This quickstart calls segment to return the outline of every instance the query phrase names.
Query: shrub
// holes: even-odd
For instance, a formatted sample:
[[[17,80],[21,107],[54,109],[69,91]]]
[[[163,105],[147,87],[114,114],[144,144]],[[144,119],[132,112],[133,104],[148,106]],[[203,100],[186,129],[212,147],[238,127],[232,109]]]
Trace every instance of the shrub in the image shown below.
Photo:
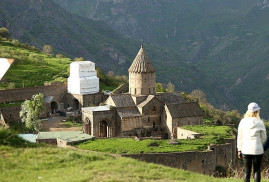
[[[6,145],[16,147],[23,147],[28,146],[26,145],[30,143],[26,141],[21,138],[16,134],[12,132],[8,129],[6,129],[2,127],[0,127],[0,145]]]
[[[6,38],[6,39],[10,38],[10,34],[7,28],[3,27],[1,28],[0,29],[0,33],[1,37]]]
[[[43,57],[37,54],[33,53],[29,54],[29,55],[28,59],[31,60],[31,61],[36,63],[37,65],[38,63],[43,61]]]
[[[20,44],[20,43],[17,39],[13,39],[11,42],[11,44],[15,46],[19,46]]]
[[[74,61],[84,61],[86,60],[82,57],[78,57],[80,58],[76,57],[75,57]]]
[[[9,82],[8,85],[8,89],[14,89],[15,87],[15,83],[13,82]]]
[[[44,45],[43,48],[43,52],[47,54],[52,54],[53,53],[53,49],[51,45]]]
[[[56,58],[67,58],[62,54],[58,54],[57,53]]]

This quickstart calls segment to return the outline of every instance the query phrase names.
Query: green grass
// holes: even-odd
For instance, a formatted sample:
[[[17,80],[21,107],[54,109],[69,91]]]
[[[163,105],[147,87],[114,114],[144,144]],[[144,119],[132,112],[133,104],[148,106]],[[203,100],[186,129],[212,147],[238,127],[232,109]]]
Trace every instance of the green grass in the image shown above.
[[[37,49],[27,47],[23,44],[20,43],[13,46],[12,42],[6,41],[0,41],[0,56],[3,57],[13,58],[16,60],[11,67],[5,75],[6,82],[11,82],[15,83],[15,87],[18,88],[25,86],[25,87],[36,86],[42,86],[46,82],[57,80],[60,78],[65,78],[64,82],[68,76],[68,72],[69,64],[73,61],[69,58],[57,58],[51,55],[47,55]],[[0,86],[2,87],[6,87],[6,85],[2,83]]]
[[[199,126],[194,126],[186,127],[184,128],[188,129],[206,134],[201,139],[185,140],[177,140],[179,143],[175,145],[168,144],[169,140],[151,140],[149,139],[140,141],[136,141],[131,138],[123,138],[101,139],[97,139],[93,141],[88,141],[84,143],[76,145],[78,147],[84,149],[95,151],[110,153],[122,154],[129,153],[127,154],[148,153],[157,153],[174,152],[197,151],[201,151],[206,150],[208,145],[212,143],[217,143],[215,144],[223,143],[223,139],[226,138],[232,137],[231,133],[230,135],[231,128],[227,127],[219,126],[208,126],[203,125]],[[151,146],[151,144],[155,144],[158,146]]]
[[[205,182],[210,181],[214,182],[241,181],[240,179],[220,179],[207,176],[178,169],[166,167],[161,165],[151,164],[124,157],[117,157],[99,153],[73,149],[65,149],[52,146],[37,144],[32,144],[25,141],[9,130],[0,127],[0,177],[1,181],[10,182],[17,181],[24,182],[39,181],[53,182],[64,181],[68,182],[103,181],[164,181]]]
[[[64,83],[66,83],[69,76],[69,66],[72,61],[74,61],[69,58],[57,58],[52,55],[48,55],[35,48],[25,44],[18,42],[15,45],[13,40],[8,41],[0,41],[0,57],[12,58],[16,60],[5,75],[4,78],[5,81],[0,83],[0,89],[5,89],[9,88],[9,83],[14,83],[16,88],[28,87],[37,86],[41,86],[48,82],[58,81]],[[98,76],[100,79],[100,90],[114,90],[119,85],[118,81],[105,75],[102,71],[97,68]],[[0,107],[6,107],[6,104],[1,104]]]
[[[192,182],[197,181],[201,182],[214,181],[218,182],[225,181],[242,181],[238,179],[219,179],[199,174],[163,166],[159,165],[140,162],[133,159],[109,156],[107,155],[71,149],[65,149],[53,147],[18,148],[15,148],[7,146],[0,146],[0,171],[1,169],[0,178],[6,182],[21,181],[44,181],[48,182],[53,181],[53,182],[62,181],[68,182],[70,181],[74,182],[93,181],[132,181],[177,181]]]
[[[8,107],[12,107],[21,106],[21,103],[25,101],[23,100],[21,101],[8,102],[0,103],[0,108]]]
[[[82,127],[82,123],[75,123],[71,121],[67,121],[63,122],[63,124],[69,127]]]
[[[182,127],[182,128],[193,131],[198,133],[205,134],[205,136],[209,137],[212,136],[217,136],[223,138],[230,138],[232,137],[231,132],[232,134],[232,128],[228,126],[224,126],[206,125],[190,125]]]

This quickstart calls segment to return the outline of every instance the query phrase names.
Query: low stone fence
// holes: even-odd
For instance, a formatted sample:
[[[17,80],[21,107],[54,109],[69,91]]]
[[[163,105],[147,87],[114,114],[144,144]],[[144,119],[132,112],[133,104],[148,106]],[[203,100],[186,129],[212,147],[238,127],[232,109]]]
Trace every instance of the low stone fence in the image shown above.
[[[21,107],[19,106],[15,106],[17,107],[10,107],[0,108],[0,110],[2,114],[4,122],[7,124],[10,122],[19,121],[21,120],[19,114],[19,113],[21,109]]]
[[[17,101],[28,99],[31,99],[33,94],[34,95],[39,93],[43,93],[45,96],[49,96],[48,95],[57,97],[57,98],[61,96],[67,91],[67,87],[65,84],[63,84],[59,85],[42,86],[36,87],[30,87],[14,89],[6,90],[0,90],[0,103],[4,102]]]
[[[188,170],[193,172],[197,172],[202,174],[213,175],[215,172],[216,167],[221,167],[227,170],[229,167],[233,167],[235,165],[236,155],[236,150],[234,147],[235,139],[227,139],[232,143],[228,143],[219,145],[209,145],[208,151],[196,152],[195,151],[191,152],[164,153],[160,153],[138,154],[123,154],[122,157],[128,157],[132,158],[151,163],[154,163],[181,169]]]

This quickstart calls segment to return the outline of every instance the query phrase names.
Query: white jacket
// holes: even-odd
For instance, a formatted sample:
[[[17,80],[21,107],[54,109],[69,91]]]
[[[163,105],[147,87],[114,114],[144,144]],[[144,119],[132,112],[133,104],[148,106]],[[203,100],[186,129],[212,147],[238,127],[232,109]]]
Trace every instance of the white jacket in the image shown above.
[[[267,138],[266,131],[263,121],[254,117],[247,117],[241,120],[238,128],[237,145],[237,149],[243,153],[241,154],[259,155],[264,153],[263,147],[263,143],[265,142]]]

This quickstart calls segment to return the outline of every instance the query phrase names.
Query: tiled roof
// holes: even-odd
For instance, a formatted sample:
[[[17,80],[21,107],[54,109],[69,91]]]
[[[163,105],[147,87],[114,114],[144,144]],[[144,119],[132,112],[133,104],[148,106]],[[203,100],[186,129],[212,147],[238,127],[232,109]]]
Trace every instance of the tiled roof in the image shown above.
[[[141,115],[137,108],[138,107],[129,107],[131,108],[126,108],[118,109],[117,111],[119,115],[121,118],[134,117],[140,117]]]
[[[120,94],[118,95],[112,95],[110,96],[115,104],[115,105],[117,108],[124,107],[131,107],[135,106],[135,104],[130,94]]]
[[[173,93],[166,93],[156,94],[156,96],[162,103],[166,104],[170,104],[174,103],[175,104],[184,103],[186,102],[184,98],[179,94],[181,93],[177,93],[175,92]]]
[[[128,71],[130,72],[137,73],[155,73],[156,71],[153,65],[149,59],[142,45],[141,48],[135,58],[133,62]]]
[[[146,100],[139,104],[138,107],[143,107],[144,106],[156,96],[152,95],[149,95]]]
[[[168,108],[170,115],[171,113],[172,118],[178,118],[191,117],[202,116],[204,115],[202,110],[197,102],[192,102],[194,103],[190,103],[172,104],[167,104],[167,108]]]

